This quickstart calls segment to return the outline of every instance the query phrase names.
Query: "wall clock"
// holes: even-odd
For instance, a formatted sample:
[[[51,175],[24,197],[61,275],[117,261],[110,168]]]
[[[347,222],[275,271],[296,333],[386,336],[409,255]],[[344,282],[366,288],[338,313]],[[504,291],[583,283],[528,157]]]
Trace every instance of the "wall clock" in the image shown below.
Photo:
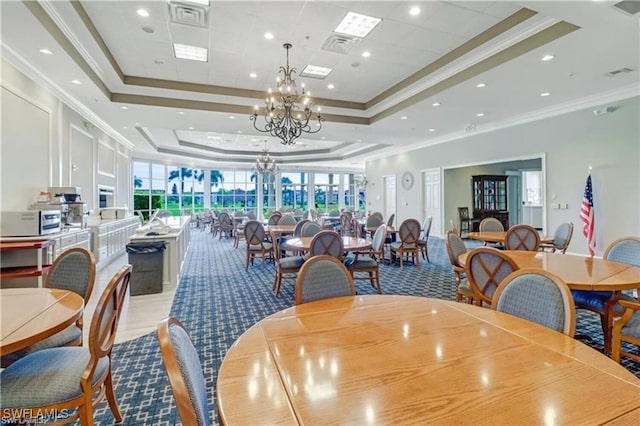
[[[402,186],[405,190],[409,190],[413,187],[414,183],[414,178],[413,174],[409,171],[405,171],[402,176],[401,182]]]

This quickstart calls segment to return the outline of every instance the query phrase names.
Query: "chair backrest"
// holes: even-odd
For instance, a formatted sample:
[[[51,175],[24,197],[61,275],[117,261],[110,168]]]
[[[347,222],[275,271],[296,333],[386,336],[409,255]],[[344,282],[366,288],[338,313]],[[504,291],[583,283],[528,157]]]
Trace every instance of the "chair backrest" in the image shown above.
[[[297,222],[293,215],[289,214],[283,214],[278,221],[277,225],[295,225]]]
[[[554,237],[553,244],[555,249],[565,253],[568,247],[572,237],[573,231],[574,226],[572,222],[566,222],[559,225],[556,229],[554,233]]]
[[[157,333],[161,354],[182,424],[203,426],[212,424],[209,413],[206,384],[199,357],[195,347],[184,325],[174,317],[169,317],[158,324]]]
[[[371,215],[367,218],[366,223],[366,227],[377,227],[383,224],[384,223],[382,217],[377,215]]]
[[[458,234],[452,231],[448,231],[446,235],[445,243],[447,251],[448,256],[451,264],[456,267],[461,268],[458,259],[459,256],[467,252],[467,248],[462,239]]]
[[[300,237],[302,232],[302,229],[305,224],[310,222],[310,220],[306,219],[301,219],[296,225],[294,229],[294,234],[293,232],[294,237]]]
[[[251,245],[262,245],[265,237],[265,231],[263,225],[258,221],[251,220],[246,222],[244,228],[245,238],[247,242],[247,248],[249,249]]]
[[[123,265],[114,275],[106,286],[98,301],[92,317],[87,345],[90,352],[90,360],[83,376],[83,380],[87,380],[90,385],[93,375],[101,358],[111,355],[112,348],[115,340],[120,316],[129,283],[132,270],[132,265]]]
[[[373,216],[378,216],[382,222],[383,220],[383,216],[381,212],[376,211],[376,212],[371,213],[370,216],[370,217]]]
[[[318,223],[314,222],[308,222],[302,226],[301,233],[300,237],[310,237],[314,236],[322,230],[322,228]]]
[[[268,225],[277,225],[282,215],[280,212],[274,212],[274,213],[270,215],[268,221]]]
[[[232,221],[230,215],[226,212],[223,211],[218,214],[217,219],[220,226],[226,226],[230,225]]]
[[[355,288],[353,279],[347,269],[341,261],[332,256],[322,255],[312,257],[305,262],[299,272],[296,280],[295,289],[295,305],[322,299],[355,295]]]
[[[339,217],[340,213],[339,210],[332,210],[329,212],[329,216],[332,217]]]
[[[422,232],[420,238],[422,240],[427,241],[430,234],[430,230],[432,225],[432,218],[431,216],[427,216],[423,222],[422,227]]]
[[[501,251],[497,249],[489,247],[479,247],[471,251],[468,256],[465,265],[465,270],[468,280],[470,286],[474,292],[478,304],[485,302],[491,306],[493,297],[497,288],[506,276],[518,269],[514,261]]]
[[[244,211],[242,210],[236,210],[233,215],[235,216],[233,217],[244,217],[246,216]]]
[[[403,244],[412,244],[416,243],[420,236],[420,225],[419,221],[415,219],[410,218],[404,220],[401,224],[399,230],[399,237]]]
[[[383,250],[385,242],[387,230],[387,226],[383,224],[379,226],[374,234],[372,242],[372,251],[379,252]]]
[[[249,211],[246,215],[248,219],[252,220],[256,220],[257,218],[256,213],[252,211]]]
[[[458,231],[453,220],[454,219],[450,219],[450,231],[455,233],[458,234]]]
[[[156,215],[157,218],[164,218],[171,217],[172,215],[172,213],[170,211],[166,210],[160,210]]]
[[[351,227],[352,235],[355,237],[360,238],[362,235],[362,228],[359,223],[357,217],[356,219],[355,217],[351,219]]]
[[[343,233],[348,233],[352,231],[351,215],[348,215],[344,213],[343,212],[340,216],[341,229]]]
[[[504,226],[499,220],[494,217],[486,217],[480,222],[480,226],[478,229],[482,232],[504,232]]]
[[[603,258],[607,260],[623,263],[635,266],[640,266],[640,238],[631,236],[627,236],[614,241],[606,248]]]
[[[525,268],[512,273],[505,278],[495,292],[492,305],[493,309],[526,319],[570,336],[574,336],[576,323],[576,315],[574,303],[570,289],[560,277],[539,268]]]
[[[525,224],[519,224],[510,227],[507,231],[505,237],[505,248],[508,250],[537,251],[540,243],[540,238],[536,229],[529,225]]]
[[[392,227],[394,222],[395,217],[395,213],[392,213],[389,218],[387,222],[387,226]]]
[[[90,298],[94,287],[96,272],[95,258],[91,252],[83,248],[78,247],[65,250],[56,258],[45,279],[44,286],[48,288],[54,288],[68,290],[78,294],[87,302]]]
[[[458,209],[459,219],[463,221],[469,219],[469,208],[467,207],[458,207]]]
[[[342,238],[337,232],[329,230],[325,230],[317,233],[312,239],[309,252],[310,256],[327,255],[339,258],[343,258],[344,246]]]

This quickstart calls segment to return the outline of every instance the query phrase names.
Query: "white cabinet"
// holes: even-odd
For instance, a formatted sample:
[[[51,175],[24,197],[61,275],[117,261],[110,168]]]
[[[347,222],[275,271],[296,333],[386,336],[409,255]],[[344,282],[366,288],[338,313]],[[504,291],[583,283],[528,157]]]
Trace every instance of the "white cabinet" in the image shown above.
[[[72,230],[67,233],[60,234],[54,238],[56,241],[54,248],[54,258],[60,255],[65,250],[76,247],[81,247],[91,251],[91,232],[88,228],[83,230]]]
[[[129,241],[129,237],[135,234],[136,229],[140,226],[140,222],[137,217],[125,218],[126,219],[104,221],[98,226],[90,226],[93,236],[93,243],[92,248],[98,267],[99,268],[110,262],[114,258],[123,253],[126,245]]]

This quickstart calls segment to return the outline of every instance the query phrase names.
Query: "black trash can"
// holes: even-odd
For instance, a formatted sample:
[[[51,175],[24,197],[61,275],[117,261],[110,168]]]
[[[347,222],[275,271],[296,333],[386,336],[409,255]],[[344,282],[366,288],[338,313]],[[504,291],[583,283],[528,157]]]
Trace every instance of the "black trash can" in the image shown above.
[[[166,244],[163,240],[159,242],[137,242],[126,244],[126,250],[128,254],[128,260],[132,267],[132,272],[129,285],[131,296],[156,293],[161,293],[163,290],[163,253],[166,248]]]

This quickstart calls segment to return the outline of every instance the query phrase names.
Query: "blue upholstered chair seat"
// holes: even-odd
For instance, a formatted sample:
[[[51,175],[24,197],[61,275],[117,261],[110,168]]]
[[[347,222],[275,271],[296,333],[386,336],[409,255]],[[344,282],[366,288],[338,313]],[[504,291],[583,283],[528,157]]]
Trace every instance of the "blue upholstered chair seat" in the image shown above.
[[[0,408],[18,408],[41,407],[70,400],[82,396],[82,390],[80,384],[81,378],[89,362],[90,356],[89,350],[84,347],[61,347],[39,351],[18,360],[0,373]],[[97,384],[107,374],[109,366],[109,357],[104,357],[98,361],[96,371],[93,376],[93,385]]]
[[[264,246],[264,250],[268,251],[269,250],[272,248],[272,243],[267,242],[263,242],[265,243],[262,243],[262,247],[260,244],[253,244],[249,246],[249,250],[252,251],[262,251]]]
[[[52,336],[36,343],[22,350],[17,351],[2,357],[3,361],[10,360],[7,365],[14,362],[19,359],[24,357],[29,354],[42,350],[52,348],[67,346],[73,342],[81,338],[82,332],[76,324],[73,324]]]
[[[473,293],[473,291],[467,279],[461,281],[457,288],[458,290],[458,292],[469,293]]]
[[[404,244],[400,241],[396,242],[390,244],[391,248],[395,250],[400,250],[398,249],[405,250],[415,250],[416,248],[416,244],[414,243],[406,243]]]
[[[374,269],[378,267],[378,265],[377,261],[371,258],[365,257],[361,258],[357,258],[359,259],[355,262],[353,262],[353,258],[351,258],[351,262],[347,265],[346,261],[344,266],[351,267],[357,271],[359,269]]]
[[[573,290],[571,291],[576,307],[589,308],[603,310],[606,302],[611,296],[613,292],[603,291]],[[614,305],[614,312],[616,316],[622,315],[624,308],[619,304]],[[624,294],[622,294],[621,298],[622,300],[637,301],[634,298]]]
[[[629,336],[636,338],[640,338],[640,313],[636,312],[626,324],[622,327],[621,332],[622,335]]]
[[[291,257],[280,258],[279,263],[280,267],[283,271],[288,270],[298,271],[304,262],[304,258],[301,256],[289,256]]]

